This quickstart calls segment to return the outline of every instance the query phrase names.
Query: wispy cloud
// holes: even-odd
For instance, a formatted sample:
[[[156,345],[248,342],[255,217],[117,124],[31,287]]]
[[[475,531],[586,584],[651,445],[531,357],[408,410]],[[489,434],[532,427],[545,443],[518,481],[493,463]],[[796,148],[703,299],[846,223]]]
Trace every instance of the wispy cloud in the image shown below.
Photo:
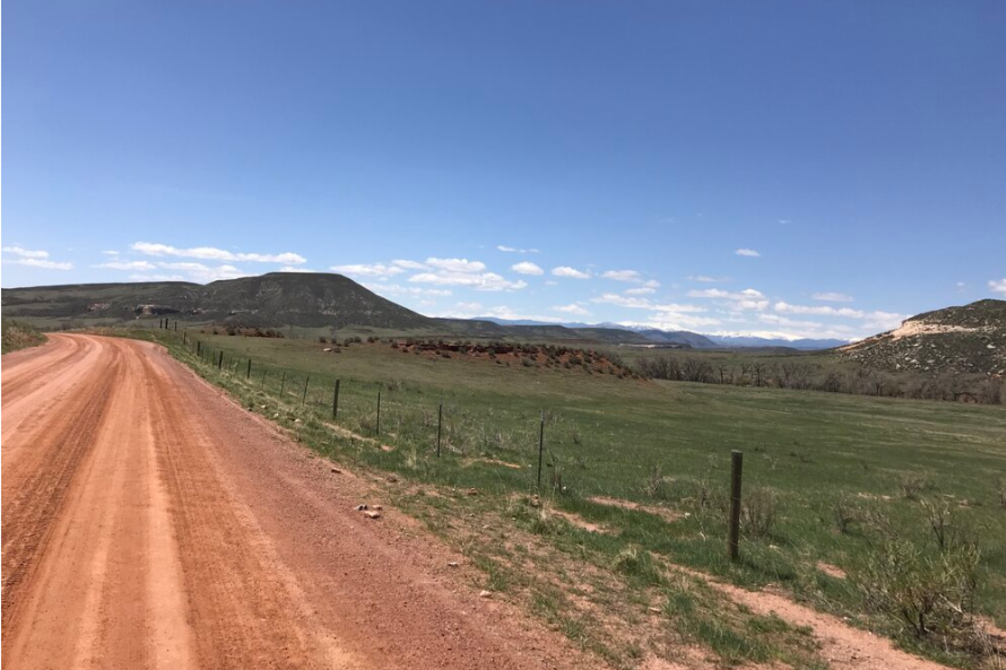
[[[759,290],[749,288],[738,292],[731,292],[720,289],[713,289],[693,290],[688,292],[688,297],[718,299],[727,300],[729,308],[740,311],[759,311],[767,309],[770,301]]]
[[[762,255],[757,251],[752,249],[744,248],[739,248],[734,253],[739,256],[746,257],[759,257]]]
[[[822,292],[812,294],[812,299],[827,302],[853,302],[854,298],[846,294],[835,292]]]
[[[544,274],[544,270],[533,262],[525,261],[512,265],[511,270],[519,274],[539,276]]]
[[[426,261],[426,265],[436,269],[448,272],[469,273],[477,273],[484,272],[487,268],[485,264],[479,261],[469,261],[468,259],[450,258],[443,259],[430,257]]]
[[[637,287],[628,289],[623,292],[627,295],[647,295],[654,294],[657,290],[654,288],[645,286],[643,287]]]
[[[590,274],[587,272],[581,271],[568,266],[560,266],[552,269],[551,274],[558,277],[580,279],[586,279],[590,278]]]
[[[696,282],[707,283],[720,283],[729,281],[729,277],[715,277],[703,275],[693,275],[686,277],[687,280]]]
[[[298,265],[307,262],[304,257],[292,252],[285,252],[277,254],[269,254],[234,252],[212,247],[179,248],[161,243],[137,242],[131,245],[132,249],[144,254],[154,256],[171,256],[231,262],[253,262],[276,263]]]
[[[3,259],[3,263],[30,267],[42,269],[57,270],[72,270],[74,266],[71,262],[58,262],[50,260],[30,257],[25,258],[9,259],[7,258]]]
[[[129,271],[148,271],[155,270],[157,266],[151,262],[140,260],[142,261],[111,261],[95,265],[92,267]]]
[[[505,245],[497,245],[496,248],[499,251],[506,253],[517,253],[521,254],[534,253],[539,253],[539,250],[536,248],[532,248],[526,249],[522,248],[518,248]]]
[[[393,260],[392,265],[406,269],[417,270],[428,269],[426,265],[420,262],[409,260]]]
[[[550,309],[554,311],[582,316],[589,316],[591,313],[581,305],[574,303],[568,305],[554,306]]]
[[[697,305],[670,303],[656,303],[646,298],[630,297],[612,293],[606,293],[601,296],[592,298],[591,302],[602,304],[608,304],[631,308],[663,312],[686,313],[692,313],[705,312],[707,308]]]
[[[1006,294],[1006,278],[998,280],[989,280],[988,284],[990,289],[994,292]]]
[[[522,280],[514,281],[508,280],[498,274],[490,272],[479,273],[441,270],[437,272],[418,273],[410,277],[408,282],[427,283],[444,286],[450,286],[465,287],[481,291],[492,291],[515,290],[523,289],[528,285]]]
[[[399,296],[411,296],[444,297],[452,295],[452,291],[448,289],[433,289],[418,287],[405,287],[398,284],[363,284],[366,288],[382,295]]]
[[[1,248],[3,252],[13,254],[25,258],[35,258],[37,259],[49,257],[49,252],[44,250],[31,250],[25,249],[19,246],[6,246]]]
[[[602,278],[618,281],[632,283],[640,283],[649,288],[658,288],[661,284],[655,280],[645,280],[640,272],[633,270],[610,270],[601,274]]]
[[[210,266],[195,262],[160,262],[156,265],[161,269],[181,271],[192,281],[199,283],[207,283],[220,280],[241,278],[249,274],[232,265],[224,264],[217,266]]]
[[[403,268],[395,265],[388,265],[381,263],[375,263],[373,264],[352,264],[333,266],[330,269],[335,272],[351,276],[368,277],[389,277],[406,272]]]

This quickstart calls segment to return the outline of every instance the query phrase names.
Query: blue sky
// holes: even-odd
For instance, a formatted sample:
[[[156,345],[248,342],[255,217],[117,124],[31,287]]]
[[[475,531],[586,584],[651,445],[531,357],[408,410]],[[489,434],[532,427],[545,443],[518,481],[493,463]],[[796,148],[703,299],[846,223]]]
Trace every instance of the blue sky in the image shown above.
[[[892,327],[905,315],[1006,293],[1006,2],[640,2],[92,3],[23,1],[5,3],[3,30],[4,137],[3,286],[177,278],[202,282],[287,268],[344,272],[384,295],[426,314],[634,323],[699,331],[855,338]]]

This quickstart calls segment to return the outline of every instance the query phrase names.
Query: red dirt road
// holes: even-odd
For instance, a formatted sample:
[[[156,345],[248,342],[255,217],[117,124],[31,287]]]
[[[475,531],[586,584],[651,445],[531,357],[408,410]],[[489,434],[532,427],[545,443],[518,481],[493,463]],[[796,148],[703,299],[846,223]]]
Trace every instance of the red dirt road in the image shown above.
[[[478,598],[475,587],[446,567],[446,549],[414,531],[393,511],[377,522],[351,511],[367,487],[364,481],[331,472],[329,465],[293,444],[149,343],[81,335],[53,335],[47,345],[2,357],[2,662],[4,668],[420,668],[512,668],[583,667],[584,658],[557,636],[539,631],[506,604]]]

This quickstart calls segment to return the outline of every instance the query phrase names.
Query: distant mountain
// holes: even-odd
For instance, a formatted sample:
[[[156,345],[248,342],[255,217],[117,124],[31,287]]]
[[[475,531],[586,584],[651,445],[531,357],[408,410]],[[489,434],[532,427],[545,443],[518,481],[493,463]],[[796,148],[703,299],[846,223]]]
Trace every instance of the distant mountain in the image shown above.
[[[671,344],[684,345],[692,348],[701,349],[717,348],[717,344],[709,338],[703,335],[687,331],[666,331],[654,329],[638,331],[637,332],[652,342],[660,344]]]
[[[569,341],[588,341],[612,343],[641,344],[649,343],[648,339],[637,333],[620,329],[591,326],[584,324],[571,327],[566,324],[549,323],[530,320],[512,321],[488,317],[476,319],[433,319],[438,323],[442,324],[452,333],[463,336],[505,340],[514,339],[537,341],[562,340]]]
[[[719,346],[728,347],[761,347],[768,348],[783,347],[804,350],[828,349],[847,345],[849,341],[834,339],[803,339],[789,340],[781,338],[768,338],[749,336],[724,336],[710,335],[709,338]]]
[[[578,336],[586,338],[591,334],[590,339],[599,339],[605,341],[641,344],[645,343],[686,345],[695,348],[716,348],[716,344],[703,335],[687,331],[666,331],[655,329],[642,329],[611,323],[588,324],[577,322],[554,323],[531,320],[506,320],[493,317],[478,317],[478,321],[489,321],[500,325],[513,326],[532,326],[544,328],[561,327],[578,331]]]
[[[933,373],[976,373],[1006,375],[1006,300],[985,299],[967,305],[951,307],[921,314],[905,320],[900,328],[842,347],[841,354],[875,368],[890,370],[908,370]]]

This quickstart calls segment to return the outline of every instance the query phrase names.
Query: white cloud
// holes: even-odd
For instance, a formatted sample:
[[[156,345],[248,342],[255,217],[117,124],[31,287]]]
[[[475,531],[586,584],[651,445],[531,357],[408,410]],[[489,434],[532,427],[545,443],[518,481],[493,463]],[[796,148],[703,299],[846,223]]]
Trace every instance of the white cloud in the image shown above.
[[[400,274],[406,271],[402,268],[394,265],[387,265],[380,263],[372,264],[352,264],[335,266],[331,266],[331,270],[338,273],[355,276],[370,277],[387,277]]]
[[[694,313],[707,311],[704,307],[693,305],[688,305],[672,303],[667,304],[655,303],[646,298],[630,297],[612,293],[606,293],[599,297],[592,298],[591,302],[602,304],[609,304],[623,307],[643,309],[662,312],[685,313]]]
[[[602,273],[603,278],[609,279],[617,281],[631,282],[635,283],[643,280],[639,272],[634,270],[610,270]]]
[[[589,279],[591,274],[566,266],[552,268],[551,275],[559,277],[581,279]]]
[[[820,323],[816,322],[795,320],[775,314],[764,313],[758,315],[759,320],[763,322],[775,325],[800,328],[820,328],[824,326]]]
[[[115,257],[119,256],[120,252],[116,250],[104,250],[100,252],[104,255]]]
[[[525,249],[521,248],[517,248],[504,245],[497,245],[496,248],[499,251],[506,253],[518,253],[522,254],[533,253],[539,253],[539,250],[536,248]]]
[[[781,301],[777,301],[774,306],[774,310],[778,312],[808,315],[814,315],[837,316],[851,318],[863,318],[867,315],[865,311],[846,307],[840,308],[828,306],[812,306],[796,305]]]
[[[154,275],[137,273],[129,276],[130,281],[145,282],[181,281],[187,281],[186,278],[181,275],[173,274],[152,274]]]
[[[816,293],[812,295],[812,299],[820,301],[831,302],[854,302],[854,297],[838,292],[822,292],[820,293]]]
[[[43,259],[31,257],[26,258],[10,259],[3,259],[3,264],[13,264],[42,269],[61,270],[72,270],[74,265],[70,262],[59,262]]]
[[[119,270],[146,271],[155,270],[157,266],[149,261],[111,261],[92,266],[98,268],[103,268]]]
[[[428,283],[446,286],[455,286],[471,288],[475,290],[488,291],[515,290],[523,289],[527,286],[526,282],[520,280],[515,282],[506,279],[495,273],[489,272],[481,273],[441,271],[439,272],[427,272],[414,275],[409,278],[409,282]]]
[[[290,252],[275,254],[246,253],[234,252],[211,247],[179,248],[159,243],[137,242],[131,245],[132,249],[141,253],[154,256],[175,256],[179,257],[232,262],[257,262],[291,264],[295,265],[305,263],[306,259],[298,254]]]
[[[31,258],[40,259],[49,257],[49,252],[42,250],[31,250],[25,249],[19,246],[6,246],[1,248],[4,253],[10,253],[25,258]]]
[[[760,291],[751,288],[736,292],[730,292],[720,289],[690,290],[687,295],[694,298],[705,298],[722,299],[730,301],[728,306],[733,310],[748,311],[761,311],[767,309],[769,305],[769,301]]]
[[[796,305],[779,301],[773,305],[773,309],[777,312],[793,314],[838,317],[848,318],[861,320],[863,329],[880,330],[889,330],[897,327],[910,315],[881,311],[867,311],[845,307],[839,308],[828,306],[814,306]]]
[[[644,280],[642,276],[638,271],[632,270],[609,270],[600,275],[604,278],[612,280],[633,283],[639,283],[648,288],[658,288],[661,284],[655,280]]]
[[[279,269],[279,272],[288,273],[302,273],[306,274],[311,273],[315,273],[320,272],[317,270],[306,268],[290,266],[284,266]]]
[[[567,305],[550,307],[553,311],[584,316],[589,316],[591,313],[579,304],[574,303]]]
[[[649,295],[654,293],[657,291],[653,288],[644,286],[645,287],[639,287],[628,289],[623,292],[627,295]]]
[[[746,257],[760,257],[760,253],[756,250],[744,248],[740,248],[735,251],[735,255]]]
[[[420,262],[409,260],[400,260],[393,260],[392,265],[403,268],[407,269],[416,270],[429,269],[426,265]]]
[[[544,274],[544,270],[534,263],[526,261],[515,264],[510,269],[518,274],[539,276]]]
[[[990,289],[994,292],[1006,294],[1006,278],[998,280],[989,280],[988,284]]]
[[[703,275],[691,275],[685,278],[690,281],[706,283],[720,283],[729,281],[729,277],[715,277]]]
[[[710,317],[668,312],[656,314],[654,318],[646,321],[618,321],[618,325],[635,328],[642,327],[667,331],[694,330],[722,324],[720,319]]]
[[[518,312],[507,306],[485,307],[481,304],[476,302],[461,302],[456,304],[455,309],[432,315],[447,318],[455,318],[468,319],[478,317],[490,317],[507,320],[526,320],[539,321],[547,323],[560,323],[566,319],[552,316],[529,315]]]
[[[477,261],[470,261],[466,259],[448,258],[450,259],[427,258],[426,265],[443,271],[459,273],[478,273],[483,272],[487,269],[484,263]]]
[[[419,287],[406,287],[396,284],[363,284],[366,288],[382,295],[403,296],[428,296],[443,297],[452,295],[452,291],[447,289],[431,289]]]
[[[233,265],[225,264],[213,267],[201,263],[191,262],[158,262],[157,267],[163,269],[180,271],[185,273],[190,281],[205,283],[226,279],[234,279],[249,275]]]

